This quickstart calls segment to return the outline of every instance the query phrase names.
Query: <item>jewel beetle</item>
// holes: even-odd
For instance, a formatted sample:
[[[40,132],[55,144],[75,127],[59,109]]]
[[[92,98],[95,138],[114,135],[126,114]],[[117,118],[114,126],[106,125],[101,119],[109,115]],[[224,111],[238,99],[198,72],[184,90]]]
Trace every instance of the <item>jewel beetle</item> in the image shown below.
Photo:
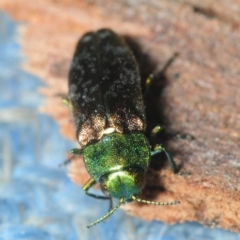
[[[124,203],[133,201],[150,204],[161,205],[167,205],[178,204],[178,201],[166,202],[155,202],[142,199],[138,196],[145,184],[146,173],[152,156],[164,150],[173,171],[176,172],[176,166],[170,154],[160,145],[152,149],[145,134],[146,120],[138,66],[133,54],[122,38],[109,29],[101,29],[95,32],[88,32],[78,42],[69,72],[69,92],[67,100],[72,109],[76,128],[76,136],[81,148],[69,150],[74,155],[82,155],[85,166],[91,177],[87,183],[83,186],[83,190],[90,196],[102,199],[110,199],[114,198],[119,200],[118,204],[111,208],[109,212],[98,220],[87,226],[90,227],[102,221],[107,218],[118,208]],[[104,196],[98,196],[88,192],[90,188],[99,182]]]

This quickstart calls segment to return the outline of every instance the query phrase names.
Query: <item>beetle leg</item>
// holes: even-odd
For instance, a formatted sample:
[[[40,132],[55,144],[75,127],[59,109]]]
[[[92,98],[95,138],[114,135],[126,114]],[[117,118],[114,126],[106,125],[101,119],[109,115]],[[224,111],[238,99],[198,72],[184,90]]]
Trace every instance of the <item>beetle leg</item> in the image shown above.
[[[162,126],[158,125],[154,127],[151,131],[150,135],[151,137],[155,137],[156,135],[160,133],[160,131],[164,128]]]
[[[62,103],[71,109],[72,107],[72,105],[68,98],[69,97],[62,97]]]
[[[69,158],[64,161],[60,164],[59,163],[59,167],[61,167],[65,166],[69,164],[73,161],[76,156],[73,156]]]
[[[104,196],[93,194],[88,192],[89,189],[94,186],[97,182],[92,178],[90,178],[83,186],[83,188],[82,188],[88,196],[98,199],[108,200],[112,199],[110,197]],[[110,207],[112,204],[113,203],[110,203]]]
[[[77,155],[82,155],[83,151],[83,150],[78,148],[74,148],[75,149],[71,149],[69,152],[70,154]]]
[[[154,151],[151,151],[151,156],[152,156],[163,151],[167,157],[170,167],[173,173],[176,173],[177,171],[177,167],[174,160],[173,159],[171,155],[165,148],[160,145],[156,145],[154,148]]]
[[[150,74],[148,78],[146,80],[144,88],[145,89],[144,92],[144,98],[146,98],[149,92],[154,80],[154,75],[152,74]],[[158,78],[162,76],[166,72],[167,68],[171,65],[178,55],[178,53],[174,53],[171,57],[165,64],[162,68],[159,74]]]
[[[147,98],[146,97],[148,94],[152,85],[154,76],[153,74],[150,74],[148,78],[146,79],[145,86],[144,94],[143,98]]]

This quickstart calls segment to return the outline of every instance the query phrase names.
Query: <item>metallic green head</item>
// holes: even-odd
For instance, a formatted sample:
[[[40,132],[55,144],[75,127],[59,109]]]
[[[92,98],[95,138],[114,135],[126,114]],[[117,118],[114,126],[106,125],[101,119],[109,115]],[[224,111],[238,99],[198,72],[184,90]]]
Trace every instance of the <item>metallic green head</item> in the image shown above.
[[[111,173],[106,174],[100,178],[100,185],[103,192],[106,196],[110,196],[119,199],[123,198],[126,201],[132,201],[132,196],[134,195],[138,195],[141,189],[144,187],[145,183],[145,174],[143,170],[135,168],[127,168],[129,169],[125,169],[114,172],[109,172]]]

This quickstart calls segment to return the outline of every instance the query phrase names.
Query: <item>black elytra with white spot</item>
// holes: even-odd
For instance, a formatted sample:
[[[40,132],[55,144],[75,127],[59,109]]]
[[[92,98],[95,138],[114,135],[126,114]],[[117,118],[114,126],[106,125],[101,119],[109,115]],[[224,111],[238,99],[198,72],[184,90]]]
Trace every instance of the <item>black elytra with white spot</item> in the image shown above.
[[[109,29],[102,29],[98,31],[86,33],[78,42],[69,73],[69,99],[73,107],[73,111],[77,133],[77,138],[80,144],[81,148],[83,148],[92,142],[100,139],[105,133],[109,129],[114,132],[122,133],[141,132],[145,130],[145,115],[138,67],[135,59],[132,53],[122,38]]]

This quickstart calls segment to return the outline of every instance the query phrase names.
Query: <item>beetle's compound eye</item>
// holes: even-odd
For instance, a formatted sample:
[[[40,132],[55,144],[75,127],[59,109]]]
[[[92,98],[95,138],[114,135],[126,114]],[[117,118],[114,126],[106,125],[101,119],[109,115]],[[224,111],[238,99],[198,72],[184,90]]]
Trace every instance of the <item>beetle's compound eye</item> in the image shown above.
[[[101,188],[103,192],[106,196],[110,196],[118,199],[123,198],[124,198],[126,202],[128,200],[132,200],[132,195],[137,195],[144,186],[145,182],[145,175],[143,170],[139,169],[135,169],[131,168],[132,169],[126,169],[110,173],[107,174],[101,177],[100,182]],[[108,195],[105,194],[107,193]]]
[[[108,190],[107,187],[107,186],[104,181],[100,181],[100,186],[102,191],[105,196],[110,197],[111,197],[111,195]]]

